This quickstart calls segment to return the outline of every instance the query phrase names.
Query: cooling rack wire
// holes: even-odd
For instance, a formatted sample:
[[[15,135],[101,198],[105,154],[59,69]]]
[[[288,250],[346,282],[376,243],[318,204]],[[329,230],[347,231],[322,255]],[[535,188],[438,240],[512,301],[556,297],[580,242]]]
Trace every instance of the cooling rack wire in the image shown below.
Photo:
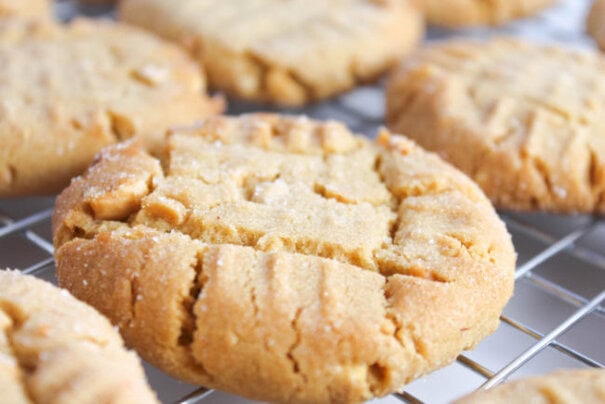
[[[475,389],[492,387],[510,378],[539,374],[562,368],[605,367],[605,219],[584,215],[569,216],[499,212],[508,227],[519,255],[515,278],[515,294],[502,315],[499,329],[472,351],[465,352],[453,364],[408,385],[403,392],[374,402],[379,403],[396,403],[447,402]],[[0,200],[0,267],[20,268],[22,272],[40,277],[56,284],[50,223],[54,197]],[[588,2],[583,0],[568,0],[535,18],[517,22],[497,30],[474,29],[456,33],[467,36],[486,36],[494,33],[518,35],[540,41],[554,41],[579,48],[592,46],[581,31],[581,24]],[[373,135],[381,123],[384,109],[382,84],[360,88],[334,100],[291,112],[304,113],[315,118],[341,120],[357,132]],[[147,377],[162,401],[168,403],[246,403],[250,401],[223,393],[178,382],[146,364]],[[78,8],[72,1],[56,1],[56,13],[65,20],[79,14],[111,18],[111,10],[101,7]],[[230,106],[229,113],[249,112],[259,108],[253,105],[235,104]],[[451,32],[429,31],[429,41],[450,36]]]

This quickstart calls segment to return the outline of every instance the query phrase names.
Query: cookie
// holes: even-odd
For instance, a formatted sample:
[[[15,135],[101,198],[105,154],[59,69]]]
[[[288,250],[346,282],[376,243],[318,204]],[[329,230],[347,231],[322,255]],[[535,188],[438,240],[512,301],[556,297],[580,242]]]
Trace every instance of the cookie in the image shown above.
[[[50,0],[0,0],[0,17],[13,16],[38,17],[47,17],[51,15],[50,4]]]
[[[605,73],[605,59],[595,53],[581,53],[552,46],[544,46],[501,38],[484,42],[462,41],[448,42],[424,49],[409,59],[389,81],[387,92],[387,122],[391,129],[407,135],[429,150],[436,152],[473,178],[498,207],[509,209],[540,210],[555,212],[605,212],[605,82],[601,79]]]
[[[210,86],[236,98],[294,106],[326,98],[347,90],[359,83],[375,79],[418,43],[423,33],[422,16],[413,1],[401,0],[290,1],[266,0],[242,3],[237,0],[183,0],[176,3],[170,0],[126,0],[121,2],[118,14],[121,20],[149,29],[186,46],[206,68]]]
[[[52,193],[66,186],[70,178],[84,171],[102,147],[136,135],[142,136],[151,148],[160,143],[169,125],[188,123],[220,108],[218,104],[203,95],[205,82],[196,63],[175,46],[137,29],[108,22],[83,20],[64,26],[48,21],[31,22],[7,19],[0,21],[0,141],[0,197]]]
[[[448,1],[438,0],[420,0],[424,7],[428,23],[451,28],[458,28],[470,26],[485,25],[502,25],[515,19],[530,16],[549,6],[554,3],[554,0],[504,0],[500,1],[480,0],[452,0]]]
[[[522,402],[527,403],[596,403],[605,401],[605,369],[591,369],[589,370],[574,370],[558,371],[545,376],[535,377],[514,381],[486,390],[476,392],[456,401],[456,404],[491,403],[495,404],[502,403]]]
[[[598,45],[602,50],[605,50],[605,1],[601,0],[595,0],[589,12],[587,20],[587,32],[594,38]]]
[[[312,121],[306,118],[262,114],[237,117],[213,117],[196,127],[178,130],[167,139],[166,156],[160,161],[133,145],[107,148],[87,173],[74,181],[57,199],[53,225],[58,277],[62,285],[109,317],[125,338],[143,357],[178,378],[255,399],[277,402],[357,402],[395,391],[409,381],[453,361],[461,351],[474,346],[497,327],[501,310],[512,293],[515,256],[509,236],[485,196],[467,177],[402,137],[381,133],[376,144],[352,134],[340,123]]]
[[[119,335],[107,320],[92,308],[77,300],[66,291],[30,276],[21,275],[18,271],[0,270],[0,389],[4,403],[157,403],[157,399],[146,383],[143,369],[136,355],[126,350]]]

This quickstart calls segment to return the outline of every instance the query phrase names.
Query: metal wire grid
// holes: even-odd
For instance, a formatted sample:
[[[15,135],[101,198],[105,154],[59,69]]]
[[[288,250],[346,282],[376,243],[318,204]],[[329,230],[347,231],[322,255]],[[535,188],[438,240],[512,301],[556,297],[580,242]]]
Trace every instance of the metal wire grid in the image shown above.
[[[605,219],[586,216],[562,216],[505,212],[500,214],[512,235],[519,257],[516,273],[516,293],[501,317],[501,328],[474,350],[461,355],[454,364],[410,384],[403,392],[377,402],[446,402],[476,388],[489,388],[509,378],[545,372],[562,367],[605,367],[605,241]],[[31,274],[55,283],[53,252],[50,230],[53,198],[34,198],[0,201],[0,267],[21,268],[23,273]],[[337,99],[302,110],[291,111],[322,119],[330,118],[342,120],[355,131],[372,134],[383,120],[383,91],[379,85],[359,89]],[[559,40],[575,46],[585,47],[587,42],[578,29],[578,23],[587,4],[585,0],[569,0],[558,8],[545,13],[533,21],[516,23],[502,29],[500,33],[527,36],[540,40]],[[146,365],[150,382],[164,402],[195,403],[248,402],[223,393],[179,383]],[[71,0],[57,0],[56,13],[64,20],[80,13],[97,16],[111,16],[111,10],[97,7],[79,8]],[[230,105],[230,113],[250,112],[258,107],[246,104]],[[470,30],[461,34],[469,36],[491,35],[494,31]],[[439,39],[450,34],[431,30],[428,37]]]

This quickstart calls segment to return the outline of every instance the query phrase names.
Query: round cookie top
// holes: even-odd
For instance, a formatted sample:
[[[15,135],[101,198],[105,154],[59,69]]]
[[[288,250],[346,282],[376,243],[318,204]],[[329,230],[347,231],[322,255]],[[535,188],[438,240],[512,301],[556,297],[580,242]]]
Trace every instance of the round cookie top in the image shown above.
[[[82,172],[90,163],[97,152],[104,146],[135,135],[141,135],[152,149],[160,141],[169,125],[189,123],[217,109],[217,105],[204,97],[204,79],[196,63],[175,46],[137,29],[108,22],[80,20],[66,26],[47,21],[28,21],[6,19],[0,21],[0,161],[0,196],[13,196],[54,192],[66,185],[70,178]]]
[[[488,390],[479,391],[457,400],[455,404],[491,403],[495,404],[516,402],[533,403],[551,402],[570,403],[595,403],[605,401],[605,369],[590,369],[588,370],[570,370],[554,372],[545,376],[535,377],[509,382]]]
[[[387,69],[419,42],[423,32],[423,17],[412,0],[364,0],[294,1],[264,0],[243,2],[236,0],[182,0],[176,3],[170,0],[128,0],[120,2],[119,19],[144,27],[183,44],[195,54],[206,68],[211,86],[239,98],[288,105],[298,105],[328,97],[353,87],[356,83],[373,79]]]
[[[605,81],[601,80],[605,72],[605,58],[595,53],[582,53],[551,46],[542,46],[509,39],[494,39],[487,42],[457,41],[444,43],[424,49],[404,63],[401,69],[391,77],[387,91],[387,120],[391,129],[403,133],[419,142],[423,147],[436,152],[472,177],[498,207],[525,210],[536,209],[560,212],[605,212]]]
[[[50,7],[51,5],[50,0],[0,0],[0,17],[13,16],[38,17],[49,17],[51,12]]]
[[[447,1],[437,0],[420,0],[425,9],[427,21],[432,24],[453,28],[480,25],[501,25],[518,18],[529,16],[550,5],[555,1],[551,0],[515,0],[497,1],[475,0],[451,0]]]
[[[595,40],[601,49],[605,51],[605,0],[595,0],[589,12],[587,19],[587,31]]]
[[[3,402],[12,403],[48,402],[59,403],[91,403],[95,402],[130,403],[156,403],[157,399],[146,383],[143,370],[136,355],[126,350],[120,337],[108,321],[92,308],[77,300],[66,291],[30,276],[21,275],[18,271],[0,270],[0,388]]]
[[[416,377],[451,362],[462,350],[473,346],[497,327],[500,312],[512,293],[515,256],[510,238],[487,199],[467,177],[402,137],[381,133],[376,144],[352,134],[340,123],[311,121],[307,118],[260,114],[236,117],[214,117],[193,128],[178,130],[167,139],[165,158],[159,161],[133,145],[107,148],[85,175],[77,179],[58,197],[53,223],[58,275],[61,284],[111,318],[128,342],[148,360],[180,378],[260,400],[283,402],[356,402],[392,392]],[[83,282],[96,285],[94,289],[83,287]]]

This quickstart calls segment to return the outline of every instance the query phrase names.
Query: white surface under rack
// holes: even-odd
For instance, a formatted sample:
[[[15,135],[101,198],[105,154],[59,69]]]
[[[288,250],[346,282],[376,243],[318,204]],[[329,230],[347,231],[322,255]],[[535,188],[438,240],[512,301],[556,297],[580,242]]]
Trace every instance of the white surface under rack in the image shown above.
[[[472,351],[466,352],[451,365],[408,385],[402,393],[374,401],[378,403],[425,402],[433,403],[448,402],[477,388],[488,388],[508,379],[545,373],[555,369],[570,368],[605,367],[605,218],[582,215],[569,216],[499,212],[512,235],[518,255],[515,295],[504,311],[499,329]],[[25,272],[56,283],[54,267],[50,220],[54,198],[0,199],[0,267],[20,268]],[[533,18],[519,21],[497,29],[476,29],[453,32],[431,30],[428,35],[429,41],[443,39],[456,35],[481,37],[496,34],[516,35],[543,42],[556,42],[566,46],[585,48],[595,46],[583,33],[583,21],[588,4],[586,0],[567,0]],[[382,123],[384,107],[383,90],[380,85],[359,88],[336,99],[299,110],[287,110],[321,119],[335,119],[343,121],[354,130],[371,136]],[[251,401],[220,392],[201,388],[176,381],[153,367],[146,365],[149,381],[164,403],[247,403]],[[74,1],[56,1],[56,12],[64,20],[79,14],[100,17],[111,17],[111,10],[106,7],[77,7]],[[263,109],[256,105],[238,103],[230,106],[230,113],[248,112]]]

